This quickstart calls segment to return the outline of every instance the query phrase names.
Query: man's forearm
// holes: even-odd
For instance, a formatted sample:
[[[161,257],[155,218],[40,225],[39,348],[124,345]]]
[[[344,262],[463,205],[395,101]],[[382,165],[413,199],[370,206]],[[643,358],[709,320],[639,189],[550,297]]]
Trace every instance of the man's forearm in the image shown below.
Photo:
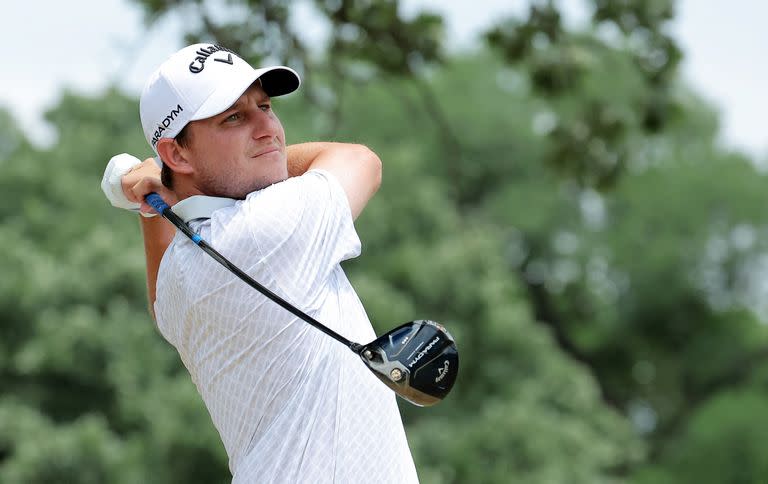
[[[288,173],[290,177],[299,176],[303,174],[310,168],[312,164],[323,151],[334,147],[340,145],[339,143],[325,142],[308,142],[306,143],[297,144],[287,146],[287,163]]]
[[[154,316],[154,304],[156,297],[156,282],[160,263],[165,252],[175,234],[175,227],[161,216],[150,218],[140,217],[140,221],[144,242],[146,261],[147,289],[148,291],[150,313]]]

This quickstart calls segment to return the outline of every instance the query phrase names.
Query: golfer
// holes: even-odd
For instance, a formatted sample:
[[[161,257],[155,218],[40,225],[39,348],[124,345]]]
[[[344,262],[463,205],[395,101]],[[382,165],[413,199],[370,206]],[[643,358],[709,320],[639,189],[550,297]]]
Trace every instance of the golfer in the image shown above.
[[[352,341],[372,341],[376,336],[362,305],[339,264],[360,254],[361,246],[353,222],[377,190],[381,179],[381,161],[365,146],[333,143],[311,143],[287,146],[284,131],[270,100],[298,89],[300,77],[290,68],[279,66],[255,69],[230,50],[214,44],[197,44],[183,48],[164,62],[149,78],[140,98],[140,114],[145,137],[161,161],[161,168],[152,157],[140,163],[126,154],[111,159],[101,185],[114,206],[141,211],[150,306],[160,332],[177,350],[205,404],[227,452],[234,483],[418,483],[394,394],[378,381],[354,353],[264,297],[231,274],[160,217],[152,217],[143,196],[157,191],[188,224],[218,251],[271,290]]]

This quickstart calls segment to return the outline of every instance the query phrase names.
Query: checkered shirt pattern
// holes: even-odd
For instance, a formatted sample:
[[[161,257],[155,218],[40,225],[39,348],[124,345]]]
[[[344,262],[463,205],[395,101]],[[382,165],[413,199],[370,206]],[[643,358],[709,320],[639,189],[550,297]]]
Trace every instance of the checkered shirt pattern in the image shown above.
[[[205,403],[228,454],[234,483],[381,483],[404,484],[418,481],[394,394],[375,378],[354,353],[253,290],[178,232],[163,257],[158,276],[155,309],[160,332],[175,347]],[[189,224],[213,247],[256,280],[346,338],[365,344],[376,337],[361,303],[339,264],[360,254],[360,246],[345,193],[333,175],[321,170],[312,171],[271,186]]]

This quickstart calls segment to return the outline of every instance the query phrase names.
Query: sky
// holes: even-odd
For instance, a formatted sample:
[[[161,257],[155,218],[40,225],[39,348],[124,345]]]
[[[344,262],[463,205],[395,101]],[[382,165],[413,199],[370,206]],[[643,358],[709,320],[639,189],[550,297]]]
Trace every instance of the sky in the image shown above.
[[[141,11],[128,0],[26,0],[6,3],[0,16],[0,43],[3,47],[3,61],[0,65],[0,106],[9,109],[31,141],[44,146],[56,138],[43,119],[44,110],[55,105],[64,88],[85,94],[101,92],[109,83],[116,83],[127,92],[138,95],[144,80],[163,59],[182,46],[179,21],[171,18],[148,31],[144,25]],[[678,0],[677,17],[671,27],[672,33],[682,46],[685,56],[682,66],[682,76],[697,92],[715,106],[721,114],[721,142],[725,146],[743,151],[755,159],[768,160],[768,129],[763,121],[763,113],[768,113],[768,61],[768,29],[763,25],[768,16],[768,2],[761,0]],[[477,39],[478,33],[496,21],[504,12],[524,12],[529,0],[401,0],[403,10],[408,14],[425,8],[445,13],[451,47],[467,46]],[[576,22],[586,14],[583,0],[559,0]],[[303,25],[312,26],[312,14],[308,8],[301,8],[299,17]],[[308,35],[322,35],[322,26],[308,27]]]

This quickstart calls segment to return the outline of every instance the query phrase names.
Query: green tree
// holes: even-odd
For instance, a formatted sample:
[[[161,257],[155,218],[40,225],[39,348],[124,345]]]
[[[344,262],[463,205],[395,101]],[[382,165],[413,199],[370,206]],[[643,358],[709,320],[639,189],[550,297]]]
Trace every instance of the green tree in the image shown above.
[[[4,273],[0,302],[3,320],[0,347],[0,482],[166,482],[177,479],[184,482],[225,480],[226,463],[214,429],[174,351],[158,335],[147,312],[140,236],[137,223],[129,214],[118,214],[105,203],[99,187],[100,170],[116,148],[141,153],[145,145],[136,116],[136,100],[111,90],[98,99],[87,99],[69,94],[47,116],[59,135],[52,149],[38,150],[21,138],[16,149],[0,162],[0,190],[6,202],[0,209],[0,231],[10,244],[0,257]]]
[[[28,151],[5,162],[4,187],[18,194],[20,205],[30,207],[24,214],[5,208],[2,227],[16,237],[18,252],[5,253],[9,264],[21,276],[7,297],[5,309],[15,322],[3,326],[20,332],[4,351],[3,395],[17,395],[3,405],[28,407],[32,422],[48,434],[62,436],[49,452],[31,452],[41,444],[19,431],[6,441],[0,476],[42,483],[52,471],[76,479],[78,468],[90,459],[104,463],[98,472],[116,481],[147,477],[159,482],[225,480],[227,475],[221,446],[201,403],[175,355],[155,331],[145,309],[140,239],[133,216],[115,213],[103,200],[97,184],[104,161],[114,151],[145,151],[134,112],[135,101],[111,91],[102,98],[90,100],[67,95],[49,117],[60,132],[57,145],[46,151]],[[444,321],[456,334],[462,353],[462,373],[455,393],[442,405],[428,410],[403,407],[417,462],[425,482],[502,482],[518,468],[532,483],[563,475],[579,482],[608,481],[639,456],[639,446],[626,421],[600,401],[596,383],[584,368],[576,367],[559,351],[545,328],[532,322],[521,284],[509,278],[504,264],[503,232],[483,218],[464,214],[450,196],[452,181],[435,168],[435,155],[442,151],[440,134],[418,132],[429,119],[426,113],[404,120],[401,110],[385,108],[409,90],[388,80],[359,85],[359,95],[346,106],[339,132],[342,139],[365,140],[388,160],[384,188],[358,227],[366,242],[366,257],[348,269],[380,331],[396,322],[422,315]],[[327,114],[309,109],[300,97],[277,104],[293,142],[314,138],[315,123]],[[475,63],[441,75],[434,88],[449,89],[479,67]],[[486,475],[474,463],[495,461],[498,466]],[[481,446],[485,430],[504,428]],[[103,441],[104,445],[67,445],[82,440]],[[107,111],[115,120],[108,122],[95,113]],[[448,437],[437,441],[432,437],[437,430]],[[493,458],[518,455],[518,462]],[[550,452],[559,460],[553,469]]]

